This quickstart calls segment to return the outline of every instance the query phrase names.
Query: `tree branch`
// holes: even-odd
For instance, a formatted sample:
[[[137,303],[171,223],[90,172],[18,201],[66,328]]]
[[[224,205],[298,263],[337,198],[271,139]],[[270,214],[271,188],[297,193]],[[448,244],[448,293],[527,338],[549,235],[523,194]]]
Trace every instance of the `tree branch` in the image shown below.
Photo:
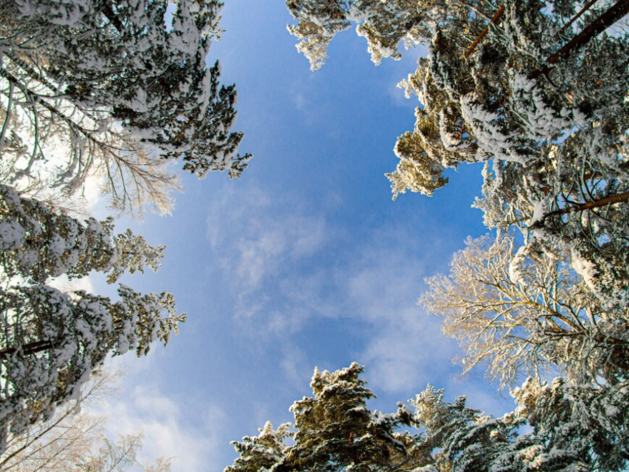
[[[610,26],[629,13],[629,0],[620,0],[614,5],[597,18],[592,23],[554,54],[549,57],[546,62],[549,64],[556,64],[560,60],[568,57],[574,50],[578,50],[589,42],[593,38],[604,31]],[[552,70],[552,66],[547,65],[533,72],[533,78],[537,78],[542,75],[545,75]]]
[[[501,6],[496,13],[491,19],[490,22],[483,30],[466,51],[464,54],[465,59],[469,58],[477,46],[487,34],[491,25],[497,25],[500,21],[506,7]]]

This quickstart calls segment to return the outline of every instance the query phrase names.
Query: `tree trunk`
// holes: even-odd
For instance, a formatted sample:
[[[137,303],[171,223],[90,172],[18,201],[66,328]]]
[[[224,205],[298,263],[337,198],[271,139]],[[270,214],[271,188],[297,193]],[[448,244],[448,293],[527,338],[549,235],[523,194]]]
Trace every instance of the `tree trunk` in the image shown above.
[[[490,23],[483,30],[470,46],[464,54],[464,56],[467,60],[477,46],[482,40],[488,32],[491,24],[495,25],[499,23],[502,15],[504,13],[505,7],[501,6],[493,17],[491,18]]]
[[[120,34],[125,30],[124,26],[111,7],[107,2],[103,2],[101,6],[101,12]]]
[[[577,49],[588,43],[591,39],[599,34],[615,23],[629,13],[629,0],[620,0],[613,6],[595,20],[586,28],[563,47],[556,53],[550,57],[547,62],[553,64],[557,62],[561,59],[569,56],[573,49]]]
[[[44,340],[40,341],[36,341],[26,344],[21,347],[24,354],[26,355],[30,355],[50,349],[54,347],[56,343],[52,341],[48,340]],[[10,347],[0,351],[0,359],[17,351],[19,349],[15,347]]]
[[[629,192],[625,192],[623,193],[609,196],[593,202],[588,202],[574,205],[550,212],[543,216],[541,220],[530,227],[532,228],[541,227],[546,219],[555,216],[575,212],[579,212],[594,208],[602,207],[611,204],[625,202],[629,201]]]
[[[554,54],[547,59],[547,64],[556,64],[560,60],[567,57],[573,52],[586,45],[589,41],[615,23],[629,13],[629,0],[620,0],[614,5],[596,19],[592,23]],[[533,72],[533,78],[536,78],[543,74],[547,74],[552,68],[551,66],[544,66],[543,68]]]

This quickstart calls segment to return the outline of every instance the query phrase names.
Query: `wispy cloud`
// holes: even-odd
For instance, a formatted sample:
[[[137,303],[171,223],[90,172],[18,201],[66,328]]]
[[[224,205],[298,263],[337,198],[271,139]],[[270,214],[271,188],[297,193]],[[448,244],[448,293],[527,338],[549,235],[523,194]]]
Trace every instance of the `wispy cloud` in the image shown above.
[[[139,457],[141,463],[152,462],[159,456],[174,457],[172,471],[176,472],[209,470],[222,470],[224,464],[216,460],[217,452],[230,440],[221,434],[228,420],[227,414],[218,406],[207,402],[202,405],[195,405],[195,415],[191,415],[189,411],[184,411],[180,403],[162,393],[155,385],[150,386],[137,386],[126,392],[116,400],[109,401],[98,413],[107,415],[109,419],[107,427],[107,436],[113,439],[119,435],[143,433],[143,447]],[[188,409],[192,406],[186,401]]]
[[[408,243],[417,240],[417,235],[393,228],[371,228],[365,233],[345,227],[344,222],[325,217],[325,209],[314,210],[294,196],[276,195],[274,199],[255,187],[248,191],[238,193],[238,200],[228,194],[211,206],[208,221],[208,237],[212,248],[222,259],[223,279],[231,280],[236,307],[235,318],[247,321],[258,340],[281,344],[285,356],[281,364],[287,378],[302,382],[311,370],[306,353],[294,340],[295,335],[309,336],[310,323],[322,317],[336,320],[339,330],[333,334],[336,339],[320,339],[321,343],[342,343],[343,337],[356,335],[352,330],[360,330],[359,340],[351,354],[370,368],[370,382],[382,390],[393,392],[413,392],[423,388],[430,379],[452,369],[450,359],[455,352],[455,345],[441,336],[439,320],[425,315],[416,304],[424,276],[432,275],[437,256],[427,243],[425,252]],[[429,238],[430,232],[424,230],[424,237]]]
[[[317,284],[317,280],[308,276],[293,277],[302,270],[325,245],[331,234],[325,219],[297,201],[285,195],[274,199],[255,187],[247,191],[239,192],[237,200],[232,192],[227,192],[211,205],[207,222],[209,244],[220,261],[221,272],[233,282],[231,286],[236,304],[236,316],[242,318],[250,318],[262,312],[271,317],[269,329],[286,330],[298,317],[292,316],[290,321],[284,317],[278,301],[278,292],[283,293],[283,299],[303,299],[303,293],[307,293],[307,287],[301,293],[295,290],[295,283],[303,285]]]
[[[448,371],[455,346],[441,335],[440,320],[427,316],[416,304],[416,300],[423,287],[422,277],[432,274],[432,269],[435,265],[435,256],[429,251],[417,251],[408,242],[413,240],[412,235],[393,228],[374,233],[366,246],[354,256],[354,262],[338,278],[346,280],[347,304],[353,307],[354,316],[364,321],[370,328],[364,347],[358,354],[359,360],[369,366],[369,381],[379,389],[391,392],[412,392],[424,387],[429,380]]]

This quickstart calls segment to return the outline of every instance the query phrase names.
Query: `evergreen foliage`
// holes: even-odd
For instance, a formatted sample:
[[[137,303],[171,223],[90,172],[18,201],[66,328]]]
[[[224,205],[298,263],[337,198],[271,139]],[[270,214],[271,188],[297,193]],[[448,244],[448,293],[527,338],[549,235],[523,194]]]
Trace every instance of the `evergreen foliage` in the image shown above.
[[[92,371],[102,365],[107,355],[122,355],[132,348],[138,356],[147,354],[153,341],[159,339],[166,345],[172,331],[176,333],[178,323],[185,320],[185,315],[177,315],[173,296],[167,292],[143,295],[122,284],[118,288],[119,301],[81,291],[66,294],[46,284],[52,278],[64,274],[71,278],[88,276],[91,271],[107,272],[109,283],[113,283],[125,272],[143,271],[145,266],[157,269],[164,247],[150,247],[143,238],[134,236],[130,231],[114,237],[112,220],[99,222],[91,218],[84,224],[40,202],[23,197],[15,190],[3,185],[0,189],[0,264],[4,272],[3,287],[0,291],[0,448],[3,451],[8,429],[14,435],[19,435],[32,423],[50,418],[56,405],[62,404],[75,397]]]
[[[126,271],[133,273],[137,271],[143,272],[146,265],[156,271],[163,256],[164,246],[155,247],[148,245],[142,236],[136,236],[129,230],[121,234],[113,235],[113,220],[109,218],[100,222],[93,218],[88,218],[84,224],[42,202],[22,196],[12,188],[0,184],[0,249],[2,253],[0,257],[0,264],[5,275],[9,277],[19,276],[34,283],[44,283],[49,277],[57,277],[64,274],[71,278],[85,277],[93,270],[108,273],[108,282],[113,283]]]
[[[360,471],[393,470],[409,470],[424,460],[425,452],[420,446],[417,437],[396,430],[413,423],[410,411],[401,405],[396,414],[385,414],[370,411],[365,403],[375,395],[366,387],[366,382],[358,377],[365,369],[354,362],[350,367],[333,372],[315,370],[311,383],[314,397],[305,397],[291,406],[295,421],[295,432],[290,431],[291,424],[283,424],[276,432],[268,422],[257,437],[245,437],[242,442],[233,443],[240,456],[225,472],[240,472],[266,470],[277,472],[316,470],[321,471],[353,470]],[[291,439],[292,445],[287,445],[286,439]]]
[[[420,59],[418,70],[400,85],[420,99],[415,129],[399,137],[395,152],[400,160],[397,170],[389,175],[395,196],[408,190],[430,195],[449,181],[442,174],[446,168],[472,162],[486,162],[484,196],[478,203],[490,228],[518,227],[532,239],[551,237],[570,247],[573,260],[589,268],[585,275],[596,294],[608,303],[625,306],[629,287],[627,205],[629,201],[627,141],[629,126],[629,44],[626,32],[609,29],[629,11],[628,1],[601,1],[582,9],[585,2],[542,1],[538,0],[496,2],[485,0],[461,1],[389,1],[291,0],[286,4],[298,23],[289,30],[302,41],[298,48],[307,52],[314,69],[322,64],[324,47],[336,33],[356,22],[358,34],[366,37],[375,63],[383,57],[397,57],[399,43],[421,44],[429,49],[428,57]]]
[[[104,175],[113,206],[120,210],[135,210],[145,202],[153,202],[161,211],[168,211],[171,205],[167,191],[178,186],[176,178],[163,167],[168,160],[181,159],[185,170],[203,178],[209,171],[228,171],[230,177],[239,177],[251,156],[236,154],[243,133],[230,132],[236,118],[236,89],[219,85],[220,68],[218,63],[208,68],[205,63],[212,40],[221,35],[218,26],[222,4],[217,1],[181,1],[172,15],[167,14],[168,1],[126,0],[111,2],[77,0],[69,2],[3,0],[0,4],[0,55],[0,114],[2,125],[0,155],[5,162],[12,162],[19,171],[15,176],[7,166],[6,183],[34,179],[38,162],[55,158],[63,163],[52,184],[70,195],[83,186],[87,177],[96,172]],[[60,156],[59,144],[66,148]]]
[[[605,387],[572,387],[559,377],[549,384],[530,379],[511,393],[518,405],[514,411],[497,418],[468,407],[464,396],[451,403],[444,400],[444,391],[430,386],[409,402],[410,407],[399,405],[397,414],[385,415],[369,410],[365,402],[374,395],[358,377],[364,368],[353,363],[349,368],[332,373],[315,371],[311,385],[314,396],[295,402],[291,408],[295,416],[294,433],[290,431],[291,425],[286,424],[275,430],[268,422],[258,437],[244,437],[242,442],[233,442],[239,457],[224,472],[337,471],[491,472],[556,471],[622,471],[629,463],[625,434],[628,423],[627,405],[629,386],[627,382]]]

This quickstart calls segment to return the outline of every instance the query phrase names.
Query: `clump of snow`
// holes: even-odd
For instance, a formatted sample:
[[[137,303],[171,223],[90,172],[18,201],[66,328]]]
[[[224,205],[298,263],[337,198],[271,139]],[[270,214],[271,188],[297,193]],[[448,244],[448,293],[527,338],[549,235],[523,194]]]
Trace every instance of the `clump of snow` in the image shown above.
[[[574,269],[584,280],[587,285],[594,293],[598,293],[596,278],[598,271],[595,264],[582,258],[580,254],[573,248],[571,251],[571,265]]]
[[[22,226],[14,219],[7,218],[0,223],[0,250],[13,250],[18,249],[22,246],[26,236],[26,232]]]
[[[545,200],[541,200],[536,202],[532,202],[534,207],[532,216],[529,222],[529,228],[535,227],[532,231],[534,237],[542,239],[545,237],[545,231],[540,227],[536,227],[536,225],[544,220],[545,215],[547,215],[548,211],[548,202]]]
[[[509,265],[509,276],[512,282],[517,285],[526,285],[525,276],[524,265],[526,257],[526,246],[521,246],[517,251],[514,256]]]
[[[466,94],[460,100],[461,114],[469,129],[476,139],[478,146],[489,155],[501,160],[525,164],[526,160],[519,154],[513,151],[513,144],[514,136],[510,133],[503,133],[499,121],[499,115],[484,108],[482,104],[478,102],[474,94]]]

